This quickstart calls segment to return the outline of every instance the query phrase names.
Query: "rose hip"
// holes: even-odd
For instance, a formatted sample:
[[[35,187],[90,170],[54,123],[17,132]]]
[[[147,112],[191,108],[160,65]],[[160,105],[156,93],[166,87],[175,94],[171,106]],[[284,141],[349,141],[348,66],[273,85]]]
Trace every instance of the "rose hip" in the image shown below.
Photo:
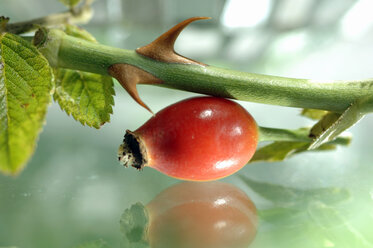
[[[164,108],[139,128],[133,132],[127,130],[123,143],[118,150],[118,158],[123,165],[141,169],[145,166],[151,167],[172,177],[189,180],[215,180],[233,174],[244,166],[251,158],[256,150],[258,139],[258,129],[254,119],[245,109],[235,102],[223,98],[211,97],[197,97],[184,100]]]

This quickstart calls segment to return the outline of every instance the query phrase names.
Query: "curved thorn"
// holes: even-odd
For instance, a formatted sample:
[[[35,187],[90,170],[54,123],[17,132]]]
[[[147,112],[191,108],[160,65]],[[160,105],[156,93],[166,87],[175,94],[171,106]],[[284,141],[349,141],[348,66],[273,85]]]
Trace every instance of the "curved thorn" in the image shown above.
[[[115,64],[110,66],[108,70],[109,74],[118,80],[122,86],[130,95],[135,101],[154,115],[152,111],[141,99],[138,93],[136,85],[139,83],[148,84],[156,84],[161,83],[161,80],[157,78],[151,74],[141,69],[131,65],[127,64]]]
[[[136,49],[136,52],[142,55],[159,61],[172,63],[193,64],[204,65],[203,63],[187,58],[178,54],[174,50],[174,45],[177,38],[183,29],[192,22],[197,21],[195,20],[212,19],[209,17],[192,17],[181,22],[170,29],[148,45]]]

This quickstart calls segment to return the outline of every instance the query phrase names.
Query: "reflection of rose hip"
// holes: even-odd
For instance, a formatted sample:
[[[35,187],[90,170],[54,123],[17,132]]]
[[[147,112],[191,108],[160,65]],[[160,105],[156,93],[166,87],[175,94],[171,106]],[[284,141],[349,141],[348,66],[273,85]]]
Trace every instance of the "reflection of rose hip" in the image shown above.
[[[197,97],[181,101],[167,107],[159,112],[134,132],[127,131],[123,142],[118,151],[119,160],[126,166],[132,166],[139,169],[148,166],[156,169],[170,176],[182,179],[193,180],[213,180],[227,176],[239,170],[249,161],[255,152],[258,140],[258,131],[256,123],[250,114],[238,104],[227,99],[212,97]]]
[[[121,229],[124,236],[125,247],[175,248],[247,248],[254,239],[257,231],[258,220],[256,208],[254,204],[247,195],[235,186],[217,181],[213,182],[185,182],[171,186],[159,194],[150,202],[145,206],[140,203],[136,203],[124,211],[121,218]],[[140,244],[144,246],[137,246]]]
[[[149,223],[147,233],[148,235],[147,240],[152,248],[228,248],[247,248],[254,238],[256,234],[258,220],[255,206],[245,193],[232,185],[220,182],[199,183],[193,182],[184,182],[167,189],[161,193],[148,204],[146,206],[149,218]]]

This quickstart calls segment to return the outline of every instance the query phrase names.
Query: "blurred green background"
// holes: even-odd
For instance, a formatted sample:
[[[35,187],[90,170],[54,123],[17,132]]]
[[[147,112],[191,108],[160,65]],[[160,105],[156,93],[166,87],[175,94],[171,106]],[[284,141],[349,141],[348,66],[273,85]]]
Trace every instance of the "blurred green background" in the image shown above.
[[[211,20],[195,22],[181,34],[176,45],[176,50],[181,54],[208,64],[244,71],[291,77],[318,79],[360,79],[373,77],[371,66],[373,62],[373,2],[369,0],[245,0],[97,0],[93,5],[95,14],[91,22],[85,26],[101,43],[122,48],[133,49],[148,43],[176,23],[192,16],[211,16]],[[36,248],[45,247],[74,247],[86,242],[101,239],[106,241],[110,247],[121,247],[119,220],[122,212],[136,202],[147,203],[163,190],[179,181],[147,168],[140,172],[130,168],[126,169],[117,163],[116,152],[126,129],[134,130],[150,118],[150,114],[131,99],[120,86],[116,85],[115,106],[111,121],[99,130],[85,127],[68,116],[54,103],[50,106],[46,125],[40,139],[35,154],[24,171],[15,178],[0,176],[0,247]],[[373,247],[373,154],[372,134],[373,116],[368,116],[350,130],[353,140],[349,147],[340,147],[336,151],[302,154],[280,163],[257,163],[248,165],[236,174],[221,180],[236,186],[248,194],[259,210],[260,222],[257,236],[250,247],[311,247],[344,247],[348,248]],[[311,121],[299,116],[300,110],[245,102],[239,102],[247,108],[261,126],[289,128],[312,125]],[[12,22],[26,20],[65,10],[64,6],[56,0],[0,0],[0,15],[10,16]],[[144,101],[155,111],[195,94],[150,86],[140,86],[139,91]],[[244,178],[254,179],[262,184],[256,184]],[[329,200],[336,195],[338,200]]]

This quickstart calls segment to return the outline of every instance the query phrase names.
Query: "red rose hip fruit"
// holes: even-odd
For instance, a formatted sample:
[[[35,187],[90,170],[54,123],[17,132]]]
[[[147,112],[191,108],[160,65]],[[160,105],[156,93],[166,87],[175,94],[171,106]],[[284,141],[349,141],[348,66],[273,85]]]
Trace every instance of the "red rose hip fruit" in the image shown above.
[[[133,132],[127,130],[123,143],[118,150],[118,158],[123,165],[142,169],[145,165],[173,177],[188,180],[213,180],[230,175],[242,168],[251,158],[256,150],[258,139],[258,129],[254,119],[245,109],[235,102],[223,98],[211,97],[197,97],[184,100],[169,106],[159,112],[139,128]]]

